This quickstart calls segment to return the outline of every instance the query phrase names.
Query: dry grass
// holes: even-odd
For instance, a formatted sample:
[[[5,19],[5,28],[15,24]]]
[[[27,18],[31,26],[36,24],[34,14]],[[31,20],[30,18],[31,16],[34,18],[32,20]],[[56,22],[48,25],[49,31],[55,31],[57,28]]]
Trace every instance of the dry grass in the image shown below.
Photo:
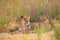
[[[32,33],[28,34],[16,34],[12,35],[5,33],[2,35],[0,33],[0,40],[23,40],[23,36],[26,35],[26,37],[24,37],[28,39],[26,40],[38,40],[37,36],[34,32],[32,35]],[[43,33],[41,37],[41,40],[53,40],[53,31],[52,31],[48,33]],[[25,40],[25,39],[24,39],[24,40]]]

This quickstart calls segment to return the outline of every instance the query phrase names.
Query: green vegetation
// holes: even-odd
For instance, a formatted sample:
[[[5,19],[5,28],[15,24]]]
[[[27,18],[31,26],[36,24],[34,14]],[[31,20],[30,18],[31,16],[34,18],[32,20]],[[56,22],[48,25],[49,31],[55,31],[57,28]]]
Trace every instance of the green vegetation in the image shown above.
[[[38,22],[38,18],[32,16],[30,19],[30,22]]]
[[[55,30],[54,34],[55,40],[60,40],[60,24],[59,23],[55,23],[54,26],[55,26]]]
[[[39,28],[38,24],[35,30],[36,35],[37,33],[38,39],[39,40],[40,40],[41,37],[43,32],[44,32],[44,29],[40,27]]]
[[[4,28],[4,29],[8,26],[9,22],[8,23],[8,18],[9,17],[0,15],[0,24],[1,24],[0,28]]]
[[[48,32],[51,30],[51,25],[47,23],[46,25],[45,23],[45,31]]]
[[[23,40],[28,40],[28,36],[25,34],[24,33]]]
[[[44,14],[42,5],[40,4],[38,7],[38,12],[39,16],[44,16],[46,14]]]

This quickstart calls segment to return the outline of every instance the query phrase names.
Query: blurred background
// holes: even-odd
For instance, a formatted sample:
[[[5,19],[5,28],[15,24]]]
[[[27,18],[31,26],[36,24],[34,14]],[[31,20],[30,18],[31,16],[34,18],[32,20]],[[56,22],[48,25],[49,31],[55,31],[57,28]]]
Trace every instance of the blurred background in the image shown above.
[[[16,22],[17,21],[20,22],[20,18],[23,15],[23,16],[29,16],[30,14],[31,18],[30,18],[30,22],[40,22],[40,18],[43,18],[44,17],[47,16],[48,18],[46,18],[47,19],[47,21],[49,21],[49,22],[46,22],[46,20],[44,22],[46,22],[46,24],[44,24],[42,23],[43,25],[41,27],[43,27],[44,25],[45,29],[42,28],[41,29],[39,29],[38,28],[36,29],[37,30],[36,33],[38,35],[38,38],[40,34],[45,33],[43,32],[45,30],[49,31],[49,34],[52,28],[55,28],[55,30],[53,29],[53,32],[52,33],[54,32],[54,35],[55,35],[56,40],[60,40],[60,0],[0,0],[0,33],[2,31],[3,32],[3,31],[6,31],[4,29],[7,28],[8,31],[8,26],[10,28],[10,24],[9,23],[12,22],[12,24],[14,24],[13,26],[11,26],[11,27],[15,27],[16,24],[18,24],[18,23],[15,24],[13,22]],[[50,22],[51,19],[53,19],[52,21],[52,23]],[[50,35],[50,36],[53,35],[53,34]],[[2,40],[3,39],[4,40],[4,38],[1,39]],[[53,18],[55,17],[56,19]],[[25,38],[28,37],[26,36]],[[47,40],[50,39],[48,38]],[[56,22],[53,22],[56,21]],[[20,27],[20,24],[19,24]],[[40,27],[40,26],[37,26]],[[52,40],[54,40],[52,39]],[[50,23],[49,22],[50,22]],[[9,25],[8,24],[9,24]],[[33,25],[33,24],[32,24]],[[36,24],[35,25],[36,25]],[[40,25],[40,24],[39,24]],[[35,30],[34,30],[35,31]],[[47,35],[47,34],[46,35]],[[45,37],[45,36],[44,36]],[[47,36],[48,37],[48,36]],[[30,37],[29,37],[30,38]],[[41,37],[40,38],[41,38]],[[51,37],[52,38],[52,37]],[[33,38],[34,39],[34,38]]]
[[[18,18],[19,19],[21,15],[27,15],[25,16],[30,15],[31,17],[30,21],[33,22],[34,21],[35,22],[39,21],[39,17],[42,16],[49,16],[49,20],[50,19],[55,16],[56,16],[59,21],[60,19],[60,0],[0,0],[0,23],[4,22],[4,23],[8,22],[8,20],[9,18],[14,19],[12,18],[17,19]]]

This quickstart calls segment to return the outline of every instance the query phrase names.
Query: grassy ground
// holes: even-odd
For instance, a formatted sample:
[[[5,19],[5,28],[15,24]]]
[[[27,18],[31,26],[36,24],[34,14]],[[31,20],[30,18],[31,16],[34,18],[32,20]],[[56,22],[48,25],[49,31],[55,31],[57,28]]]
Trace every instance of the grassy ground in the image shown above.
[[[23,34],[16,34],[12,35],[5,33],[1,34],[0,35],[0,40],[38,40],[38,38],[36,34],[35,33]],[[53,40],[53,31],[48,32],[42,33],[41,40]]]

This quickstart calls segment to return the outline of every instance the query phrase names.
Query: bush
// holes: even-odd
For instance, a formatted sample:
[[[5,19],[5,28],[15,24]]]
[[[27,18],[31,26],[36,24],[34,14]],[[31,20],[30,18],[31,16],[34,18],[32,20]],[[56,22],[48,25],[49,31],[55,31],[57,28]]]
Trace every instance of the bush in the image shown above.
[[[55,28],[54,37],[55,35],[55,40],[60,40],[60,24],[58,23],[54,23]]]
[[[51,30],[51,25],[49,24],[45,24],[45,31],[48,32]]]
[[[0,22],[1,26],[0,27],[2,28],[6,28],[9,23],[8,20],[7,16],[1,16],[0,14]]]
[[[38,25],[35,30],[36,35],[37,33],[38,39],[39,40],[40,40],[41,36],[44,31],[42,27],[41,29]]]

